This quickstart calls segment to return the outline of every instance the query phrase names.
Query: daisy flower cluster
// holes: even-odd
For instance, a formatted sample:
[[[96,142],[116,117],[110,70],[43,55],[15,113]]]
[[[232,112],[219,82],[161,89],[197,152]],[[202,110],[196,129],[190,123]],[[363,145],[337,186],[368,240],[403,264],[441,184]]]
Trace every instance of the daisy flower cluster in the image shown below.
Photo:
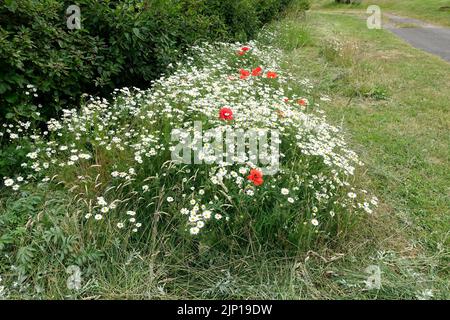
[[[48,120],[47,131],[30,133],[32,148],[27,154],[28,161],[22,164],[23,174],[19,177],[3,177],[3,185],[17,191],[31,183],[47,184],[73,192],[85,208],[84,219],[92,225],[108,222],[117,229],[128,229],[137,232],[141,226],[150,226],[155,214],[174,217],[179,223],[182,231],[195,236],[235,225],[242,232],[256,231],[270,233],[269,237],[290,237],[304,232],[305,228],[325,231],[338,216],[358,212],[373,213],[378,200],[352,184],[356,169],[362,164],[356,153],[349,148],[340,129],[328,123],[319,103],[330,103],[329,98],[315,99],[311,94],[312,85],[308,79],[299,79],[279,68],[281,53],[276,48],[266,47],[254,41],[246,44],[234,43],[203,44],[192,48],[183,61],[173,66],[173,72],[154,81],[152,87],[146,90],[135,88],[116,89],[111,100],[91,97],[79,110],[64,110],[61,118]],[[228,130],[253,130],[257,132],[277,130],[280,149],[278,171],[272,175],[265,175],[255,155],[225,157],[207,152],[212,147],[207,136],[202,136],[193,125],[193,121],[200,121],[203,127],[214,132],[224,132]],[[178,164],[171,159],[171,153],[177,145],[170,139],[173,133],[178,133],[184,146],[195,150],[201,144],[203,152],[200,160],[209,160],[190,164]],[[263,157],[271,157],[271,145],[266,142]]]

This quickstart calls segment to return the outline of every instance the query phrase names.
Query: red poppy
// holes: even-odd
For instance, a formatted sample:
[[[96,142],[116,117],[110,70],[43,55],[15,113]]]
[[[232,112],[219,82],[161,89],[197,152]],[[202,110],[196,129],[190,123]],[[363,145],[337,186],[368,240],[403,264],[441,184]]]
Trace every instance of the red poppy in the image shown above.
[[[252,169],[251,168],[250,173],[247,178],[248,180],[252,181],[255,186],[257,186],[261,185],[264,181],[262,177],[263,177],[263,175],[261,171],[256,169]]]
[[[245,53],[246,52],[242,50],[238,50],[240,51],[237,51],[237,53],[239,56],[243,56]]]
[[[268,72],[267,73],[267,78],[271,78],[272,79],[277,78],[277,73],[275,72],[270,71]]]
[[[240,69],[240,77],[241,79],[245,79],[250,75],[250,71],[244,69]]]
[[[223,120],[233,120],[233,113],[231,109],[229,108],[223,107],[225,108],[221,108],[219,112],[219,118]]]
[[[289,102],[289,98],[284,98],[284,102],[286,103]]]
[[[258,66],[258,67],[252,70],[252,76],[260,76],[262,73],[262,68]]]
[[[250,50],[250,48],[246,46],[242,47],[241,50],[245,52]]]
[[[300,105],[305,106],[309,103],[308,102],[307,100],[302,98],[303,99],[299,99],[298,102]]]

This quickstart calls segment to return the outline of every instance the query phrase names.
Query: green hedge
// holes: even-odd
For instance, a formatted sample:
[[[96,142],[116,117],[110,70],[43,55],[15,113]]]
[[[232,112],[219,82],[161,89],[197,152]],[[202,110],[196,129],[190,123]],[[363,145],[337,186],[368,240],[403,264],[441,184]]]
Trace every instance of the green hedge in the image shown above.
[[[46,119],[57,114],[62,107],[77,106],[83,93],[105,96],[115,88],[125,86],[147,87],[152,79],[165,72],[167,65],[178,60],[186,47],[200,40],[245,40],[253,37],[263,24],[273,20],[292,0],[125,0],[121,1],[81,0],[64,1],[58,0],[5,0],[0,5],[0,120],[18,118]],[[74,3],[81,8],[81,30],[69,30],[66,24],[66,9]],[[36,93],[26,88],[30,84],[36,87]]]

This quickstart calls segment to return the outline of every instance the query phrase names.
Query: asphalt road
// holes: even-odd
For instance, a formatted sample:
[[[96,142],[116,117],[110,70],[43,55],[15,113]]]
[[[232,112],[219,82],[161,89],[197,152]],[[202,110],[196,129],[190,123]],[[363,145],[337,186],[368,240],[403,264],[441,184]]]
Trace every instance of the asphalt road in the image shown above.
[[[450,28],[440,27],[426,23],[416,19],[402,17],[390,14],[384,14],[385,18],[387,17],[384,22],[384,28],[389,30],[415,47],[436,55],[449,62],[450,62]]]

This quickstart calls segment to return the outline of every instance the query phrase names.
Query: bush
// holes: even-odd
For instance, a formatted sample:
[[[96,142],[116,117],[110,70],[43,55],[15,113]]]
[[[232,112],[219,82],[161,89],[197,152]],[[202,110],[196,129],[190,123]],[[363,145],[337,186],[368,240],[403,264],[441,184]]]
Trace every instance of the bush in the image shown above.
[[[15,127],[20,126],[19,119],[34,126],[45,127],[44,121],[59,114],[62,108],[79,106],[84,94],[107,97],[115,87],[148,87],[153,79],[167,71],[167,67],[179,60],[189,45],[206,40],[246,40],[252,38],[260,27],[278,15],[290,0],[277,1],[269,0],[126,0],[121,1],[73,0],[7,0],[0,3],[0,112],[0,119],[4,126],[0,130],[0,145],[4,150],[0,154],[0,175],[10,172],[23,160],[21,148],[14,145],[18,140],[5,138],[11,130],[5,120]],[[66,9],[75,2],[81,9],[81,29],[69,30],[67,26]],[[14,146],[5,147],[13,141]]]
[[[71,1],[49,0],[8,0],[0,4],[0,86],[0,119],[22,118],[45,119],[56,115],[62,106],[78,106],[82,93],[106,95],[116,86],[149,86],[151,80],[165,72],[167,66],[180,58],[184,49],[197,41],[217,39],[228,40],[232,39],[245,40],[253,37],[262,24],[270,21],[287,5],[288,1],[260,0],[146,0],[108,1],[86,0]],[[66,25],[65,10],[74,3],[81,7],[82,30],[69,30]],[[27,85],[34,85],[38,91],[31,95],[27,94]]]
[[[104,82],[108,83],[108,71],[103,61],[109,54],[105,43],[99,39],[91,36],[86,30],[69,33],[64,27],[63,10],[64,4],[57,1],[26,1],[7,1],[0,5],[0,70],[0,102],[2,106],[0,113],[1,118],[25,118],[39,119],[37,112],[47,116],[54,115],[60,106],[76,104],[82,92],[90,87],[94,88],[93,82],[104,76]],[[37,92],[30,92],[28,85],[37,86]],[[42,107],[37,110],[36,105]],[[102,72],[98,72],[102,66]]]

